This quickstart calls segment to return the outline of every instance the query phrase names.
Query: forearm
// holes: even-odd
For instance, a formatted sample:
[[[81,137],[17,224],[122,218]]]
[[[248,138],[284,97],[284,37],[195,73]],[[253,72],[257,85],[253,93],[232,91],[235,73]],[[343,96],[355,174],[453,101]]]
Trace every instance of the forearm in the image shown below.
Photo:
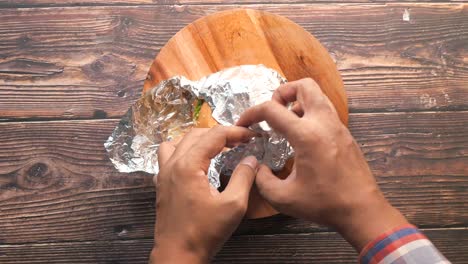
[[[437,249],[426,236],[419,231],[414,225],[403,225],[384,232],[372,241],[367,244],[361,252],[359,258],[359,263],[364,264],[376,263],[387,264],[401,263],[410,264],[451,264]]]
[[[209,263],[209,260],[193,252],[187,251],[189,250],[184,250],[167,247],[162,248],[154,247],[150,255],[149,264],[183,263],[204,264]]]
[[[410,225],[403,215],[387,201],[379,191],[375,197],[367,199],[362,204],[355,208],[349,216],[342,224],[337,227],[342,236],[360,253],[359,262],[363,264],[374,263],[403,263],[410,264],[431,263],[448,264],[450,263],[420,231],[414,226]]]
[[[337,226],[338,231],[359,253],[364,247],[364,246],[384,232],[385,232],[399,226],[407,225],[408,223],[404,216],[385,199],[379,190],[377,193],[368,198],[363,200],[361,204],[356,204],[344,221]]]

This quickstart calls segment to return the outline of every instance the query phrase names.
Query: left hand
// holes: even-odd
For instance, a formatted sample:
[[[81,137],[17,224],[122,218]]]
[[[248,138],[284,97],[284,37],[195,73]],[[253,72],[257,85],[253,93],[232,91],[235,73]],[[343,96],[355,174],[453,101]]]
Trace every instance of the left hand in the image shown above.
[[[222,193],[210,185],[208,181],[207,172],[211,159],[223,150],[227,146],[231,147],[239,143],[248,141],[255,134],[246,128],[218,126],[210,129],[194,129],[185,135],[179,143],[167,142],[161,144],[158,155],[160,172],[155,178],[156,192],[156,207],[157,219],[155,227],[155,245],[150,258],[150,263],[209,263],[210,259],[216,254],[238,226],[246,212],[250,190],[254,182],[258,161],[253,157],[248,157],[241,161],[233,173],[227,186]]]

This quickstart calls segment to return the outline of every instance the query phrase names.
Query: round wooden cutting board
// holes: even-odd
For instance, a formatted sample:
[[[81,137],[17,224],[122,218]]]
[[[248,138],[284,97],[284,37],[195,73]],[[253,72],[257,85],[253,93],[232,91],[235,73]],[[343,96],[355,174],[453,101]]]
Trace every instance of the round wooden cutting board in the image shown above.
[[[266,12],[247,9],[236,9],[212,14],[201,18],[183,28],[167,42],[153,61],[145,82],[143,92],[149,90],[160,82],[176,75],[182,75],[193,81],[226,68],[248,64],[262,64],[279,72],[289,81],[310,77],[315,80],[334,105],[342,122],[347,125],[348,117],[347,99],[340,75],[332,59],[325,48],[313,36],[298,25],[286,18]],[[278,213],[269,204],[265,202],[254,188],[250,196],[247,218],[256,218],[268,216]],[[286,169],[280,172],[280,177],[288,174],[294,162],[290,161]]]

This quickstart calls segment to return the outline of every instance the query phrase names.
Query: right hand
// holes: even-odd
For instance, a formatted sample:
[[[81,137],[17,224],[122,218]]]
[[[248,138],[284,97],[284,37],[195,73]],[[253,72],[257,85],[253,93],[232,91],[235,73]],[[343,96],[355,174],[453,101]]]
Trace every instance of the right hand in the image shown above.
[[[332,104],[312,79],[304,79],[281,85],[273,95],[272,100],[248,109],[240,118],[236,125],[247,127],[255,123],[265,121],[274,129],[286,137],[295,150],[295,162],[291,173],[286,179],[278,179],[266,165],[261,165],[256,176],[256,184],[261,195],[277,210],[288,215],[309,220],[334,227],[359,251],[368,242],[389,229],[407,223],[405,218],[387,202],[380,190],[359,147],[347,128],[341,123],[336,111]],[[286,105],[295,101],[291,111],[287,109]]]

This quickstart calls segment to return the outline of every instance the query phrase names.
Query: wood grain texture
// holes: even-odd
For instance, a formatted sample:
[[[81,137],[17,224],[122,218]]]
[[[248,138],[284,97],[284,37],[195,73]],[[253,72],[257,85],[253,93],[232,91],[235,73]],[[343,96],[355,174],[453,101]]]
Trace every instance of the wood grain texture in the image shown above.
[[[215,13],[201,18],[189,24],[172,37],[162,48],[152,64],[145,81],[143,92],[148,91],[157,84],[174,76],[181,75],[195,81],[214,73],[229,68],[241,65],[255,65],[262,64],[276,71],[288,80],[293,81],[305,78],[313,78],[335,107],[342,123],[348,125],[348,111],[347,98],[343,86],[343,82],[334,62],[327,51],[319,41],[308,32],[287,18],[268,12],[264,12],[252,9],[235,9]]]
[[[468,213],[468,130],[468,69],[467,65],[468,29],[467,4],[462,1],[436,0],[445,4],[376,4],[395,0],[335,0],[333,6],[322,0],[294,0],[287,3],[280,0],[252,0],[248,6],[286,16],[313,33],[330,51],[344,79],[352,113],[350,128],[362,147],[384,193],[413,222],[424,227],[450,227],[425,232],[453,263],[468,263]],[[120,117],[140,94],[146,72],[157,52],[179,29],[200,17],[218,11],[239,7],[240,0],[149,0],[15,0],[0,1],[0,120],[101,119]],[[146,263],[152,240],[154,220],[154,192],[150,176],[142,173],[124,174],[116,172],[105,154],[102,144],[118,121],[109,119],[93,121],[16,122],[0,124],[0,263]],[[317,225],[278,214],[269,218],[244,221],[213,263],[356,263],[356,254],[339,236]],[[356,5],[340,4],[345,2],[360,2]],[[388,111],[397,113],[363,113]]]
[[[382,3],[405,2],[411,3],[419,1],[413,0],[336,0],[332,1],[318,0],[252,0],[245,1],[241,0],[112,0],[108,1],[104,0],[2,0],[0,3],[0,8],[34,7],[42,7],[85,6],[111,6],[134,5],[189,5],[212,4],[261,4],[271,4],[275,3],[280,4],[302,4],[339,3],[337,4],[346,3]],[[451,2],[455,3],[459,2],[463,2],[463,0],[428,0],[424,3],[447,3]]]
[[[131,103],[139,97],[144,78],[154,56],[169,38],[185,25],[204,15],[236,7],[232,5],[197,5],[187,6],[108,7],[5,9],[0,9],[0,101],[0,119],[70,119],[120,117]],[[343,77],[349,100],[349,107],[352,112],[451,110],[468,110],[468,72],[467,61],[468,25],[467,4],[418,5],[414,4],[362,5],[272,5],[250,5],[248,6],[286,16],[314,34],[332,54]],[[402,20],[405,10],[409,12],[409,21]]]
[[[216,257],[212,263],[325,263],[356,263],[357,255],[351,247],[337,234],[324,232],[309,234],[286,234],[262,236],[255,235],[251,236],[237,236],[230,239]],[[49,243],[22,245],[6,245],[0,246],[0,260],[1,264],[20,263],[100,263],[104,264],[115,263],[147,263],[148,257],[153,244],[152,239],[142,240],[84,242],[58,243]],[[435,229],[431,230],[423,230],[443,254],[454,263],[463,264],[468,263],[468,231],[464,229],[456,229],[442,230]]]
[[[124,174],[116,172],[105,153],[103,143],[119,120],[88,121],[20,122],[0,123],[0,203],[0,244],[17,243],[152,238],[154,219],[154,193],[150,176],[138,173]],[[466,211],[468,204],[468,132],[468,112],[453,112],[435,113],[400,113],[350,114],[350,128],[366,155],[382,189],[391,202],[396,206],[413,222],[421,226],[466,226],[468,222]],[[262,234],[311,232],[324,229],[313,224],[283,216],[245,221],[235,234]]]

